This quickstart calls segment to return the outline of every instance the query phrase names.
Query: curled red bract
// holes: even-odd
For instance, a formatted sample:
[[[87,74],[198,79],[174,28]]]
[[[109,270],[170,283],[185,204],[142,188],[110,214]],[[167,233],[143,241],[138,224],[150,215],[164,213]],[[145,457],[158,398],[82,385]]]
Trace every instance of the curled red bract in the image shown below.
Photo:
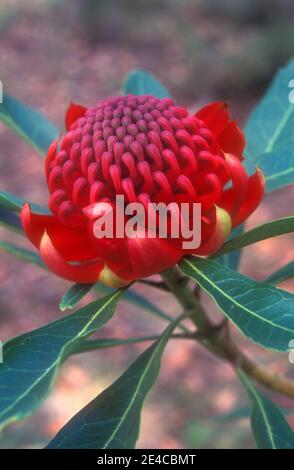
[[[87,283],[101,281],[112,286],[122,286],[135,279],[157,273],[174,265],[186,254],[210,255],[220,248],[229,235],[232,227],[242,223],[256,208],[260,202],[264,191],[264,178],[259,168],[252,176],[248,176],[242,163],[245,140],[235,121],[230,120],[227,104],[219,102],[209,104],[192,116],[185,108],[175,105],[171,98],[158,99],[151,96],[138,96],[129,95],[109,98],[88,109],[82,106],[71,104],[66,114],[67,133],[51,144],[46,161],[46,177],[50,195],[49,206],[52,216],[31,213],[28,203],[24,206],[21,215],[24,229],[29,239],[39,250],[44,263],[58,275],[72,281]],[[201,203],[201,245],[195,249],[184,249],[182,237],[149,237],[146,228],[141,227],[140,237],[131,238],[127,236],[99,239],[93,235],[93,204],[108,202],[117,210],[114,203],[117,195],[124,195],[126,202],[155,203]]]

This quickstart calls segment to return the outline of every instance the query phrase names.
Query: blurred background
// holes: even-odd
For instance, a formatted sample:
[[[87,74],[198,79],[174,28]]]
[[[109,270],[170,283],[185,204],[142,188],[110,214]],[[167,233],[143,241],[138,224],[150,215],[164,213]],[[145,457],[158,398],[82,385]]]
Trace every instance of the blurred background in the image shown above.
[[[228,100],[241,125],[266,88],[275,72],[294,54],[294,4],[292,0],[71,0],[0,0],[0,75],[5,91],[40,110],[62,130],[65,110],[70,100],[89,106],[101,98],[119,93],[123,78],[132,68],[143,68],[155,74],[169,89],[177,101],[193,110],[210,100]],[[247,405],[246,397],[229,366],[218,361],[193,343],[177,340],[170,342],[165,354],[160,377],[144,408],[139,448],[249,448],[254,446],[247,419],[238,417]],[[115,380],[146,345],[135,345],[84,354],[72,358],[63,366],[53,393],[35,414],[23,422],[13,424],[2,434],[1,448],[43,447],[71,416]],[[1,341],[61,317],[57,303],[70,284],[37,268],[1,253],[0,278],[0,307]],[[45,204],[48,196],[43,177],[43,161],[29,146],[1,125],[0,130],[1,188],[33,201]],[[256,279],[261,279],[293,258],[293,242],[288,235],[254,245],[244,250],[241,265],[242,272]],[[123,302],[116,315],[99,336],[125,337],[158,333],[164,329],[164,323],[150,314]],[[293,188],[285,188],[266,197],[262,205],[249,220],[248,228],[273,218],[283,217],[293,212]],[[256,346],[250,345],[234,331],[237,340],[248,353],[273,369],[294,377],[294,367],[289,364],[285,355],[266,353]],[[179,313],[179,308],[166,294],[139,284],[134,289],[171,314]],[[30,246],[24,241],[1,228],[1,238]],[[204,299],[212,315],[219,315],[211,301]],[[289,401],[274,397],[282,406],[291,407]],[[293,290],[293,282],[288,281],[282,287]],[[231,413],[238,416],[228,419]]]

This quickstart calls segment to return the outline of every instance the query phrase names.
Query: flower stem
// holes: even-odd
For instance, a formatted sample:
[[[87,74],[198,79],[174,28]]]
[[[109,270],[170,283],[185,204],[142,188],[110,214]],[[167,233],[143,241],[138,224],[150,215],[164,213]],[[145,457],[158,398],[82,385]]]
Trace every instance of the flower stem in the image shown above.
[[[235,369],[240,369],[255,381],[271,390],[294,399],[294,381],[282,377],[257,364],[246,356],[233,342],[230,336],[227,322],[225,321],[219,326],[214,325],[209,318],[206,312],[193,291],[189,288],[186,278],[182,276],[177,267],[174,267],[162,273],[162,277],[170,291],[171,291],[185,310],[189,312],[189,317],[197,328],[197,334],[194,338],[201,343],[206,349],[218,357],[229,362]]]
[[[187,278],[181,275],[178,269],[175,267],[161,273],[164,281],[168,288],[175,296],[179,302],[184,308],[185,310],[190,312],[190,317],[193,322],[197,328],[201,333],[205,331],[210,331],[214,327],[203,308],[197,297],[193,293],[189,287],[187,282]]]

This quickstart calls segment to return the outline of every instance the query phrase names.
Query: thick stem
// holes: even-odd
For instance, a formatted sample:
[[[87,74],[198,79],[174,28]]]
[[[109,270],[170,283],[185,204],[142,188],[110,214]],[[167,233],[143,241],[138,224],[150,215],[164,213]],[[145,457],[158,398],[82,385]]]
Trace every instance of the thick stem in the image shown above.
[[[187,278],[183,277],[177,268],[172,268],[162,273],[162,276],[166,284],[169,289],[175,296],[181,305],[184,307],[185,311],[191,312],[190,318],[197,327],[200,332],[209,331],[215,328],[207,316],[197,297],[193,293],[187,284]]]
[[[206,346],[208,350],[217,355],[217,356],[226,360],[236,369],[241,369],[251,378],[262,385],[271,390],[282,394],[291,398],[294,398],[294,381],[285,378],[269,371],[264,367],[260,366],[250,359],[234,344],[230,338],[219,337],[216,341],[212,339],[207,342]]]
[[[229,334],[227,322],[225,322],[220,326],[216,326],[212,323],[192,290],[188,287],[187,283],[176,267],[162,273],[164,280],[169,289],[175,296],[184,309],[190,311],[190,317],[197,328],[198,335],[195,337],[205,348],[218,357],[229,362],[235,369],[241,369],[252,379],[271,390],[282,394],[294,399],[294,381],[289,380],[271,372],[257,364],[246,356],[233,342]]]

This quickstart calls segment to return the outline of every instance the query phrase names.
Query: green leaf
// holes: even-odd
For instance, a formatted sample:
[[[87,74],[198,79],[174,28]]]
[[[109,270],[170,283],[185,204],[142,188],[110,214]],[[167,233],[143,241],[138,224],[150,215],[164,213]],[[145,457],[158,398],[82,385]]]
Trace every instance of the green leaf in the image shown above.
[[[0,191],[0,207],[7,210],[14,212],[20,212],[24,204],[28,201],[5,191]],[[39,213],[42,214],[48,214],[50,213],[48,209],[40,205],[33,203],[29,202],[31,208],[33,212]]]
[[[264,154],[259,157],[258,165],[262,170],[266,178],[266,192],[269,193],[276,190],[288,185],[292,184],[294,181],[294,141],[287,144],[270,152]],[[294,108],[294,104],[292,104],[293,109]]]
[[[247,140],[246,155],[248,159],[255,163],[255,159],[264,153],[269,152],[280,147],[289,141],[294,143],[293,129],[294,123],[294,107],[289,98],[291,90],[289,87],[290,82],[293,78],[294,74],[294,58],[285,67],[281,68],[275,77],[265,95],[261,101],[251,114],[245,128],[245,132]]]
[[[141,95],[149,94],[159,98],[169,97],[170,95],[167,89],[151,74],[143,70],[134,70],[128,74],[123,85],[123,90],[124,94],[128,94]]]
[[[0,225],[19,234],[23,234],[24,233],[22,227],[19,217],[15,214],[11,212],[4,209],[0,208]]]
[[[217,253],[213,255],[213,258],[223,255],[230,252],[263,240],[277,236],[289,233],[294,232],[294,216],[292,217],[287,217],[279,219],[266,223],[247,232],[225,243],[221,249]]]
[[[229,412],[224,414],[217,417],[217,421],[222,422],[228,422],[234,420],[242,419],[246,418],[250,418],[251,414],[251,408],[248,406],[241,406],[243,407],[238,407]],[[294,414],[294,408],[280,408],[284,416],[293,416]]]
[[[40,113],[22,103],[11,96],[4,94],[3,102],[0,106],[0,120],[15,132],[18,134],[42,154],[46,153],[50,144],[58,137],[59,133],[58,129],[51,123]]]
[[[180,264],[181,270],[195,281],[211,296],[222,311],[237,327],[248,338],[265,347],[281,351],[289,351],[289,343],[294,337],[294,295],[288,292],[264,283],[257,282],[217,263],[207,259],[189,257],[182,260]]]
[[[60,302],[59,306],[61,311],[63,311],[67,309],[70,309],[77,305],[82,298],[91,290],[94,285],[95,284],[83,284],[75,283],[77,284],[73,284],[63,296]]]
[[[160,338],[135,360],[131,366],[109,387],[99,395],[71,419],[58,433],[49,444],[47,448],[61,448],[130,449],[134,448],[139,434],[141,411],[146,396],[157,378],[160,368],[162,355],[167,342],[177,324],[177,320],[170,324]]]
[[[294,434],[286,420],[281,410],[272,402],[260,392],[256,389],[244,373],[240,369],[238,373],[242,382],[243,383],[252,402],[251,422],[251,426],[258,449],[294,449]]]
[[[0,251],[2,250],[8,253],[13,255],[18,258],[24,261],[38,265],[43,268],[45,268],[45,267],[41,259],[38,254],[32,251],[18,246],[9,242],[0,241]]]
[[[294,277],[294,261],[292,261],[287,264],[281,268],[276,271],[266,278],[264,282],[274,284],[278,284],[284,281],[293,277]]]
[[[10,422],[25,418],[33,412],[47,396],[52,388],[60,366],[68,356],[72,354],[82,341],[92,333],[100,328],[111,319],[114,313],[116,303],[122,292],[117,291],[111,295],[95,301],[72,314],[45,326],[7,341],[4,345],[3,352],[3,362],[0,366],[0,423],[2,427]]]
[[[267,182],[267,191],[271,191],[279,188],[294,181],[293,158],[291,159],[293,152],[294,136],[293,132],[294,124],[294,106],[289,99],[291,90],[289,87],[290,80],[294,78],[294,59],[292,59],[287,66],[281,69],[276,76],[261,102],[254,110],[251,115],[245,128],[245,132],[247,143],[245,152],[246,158],[244,163],[248,170],[253,171],[256,165],[261,168],[265,175]]]

